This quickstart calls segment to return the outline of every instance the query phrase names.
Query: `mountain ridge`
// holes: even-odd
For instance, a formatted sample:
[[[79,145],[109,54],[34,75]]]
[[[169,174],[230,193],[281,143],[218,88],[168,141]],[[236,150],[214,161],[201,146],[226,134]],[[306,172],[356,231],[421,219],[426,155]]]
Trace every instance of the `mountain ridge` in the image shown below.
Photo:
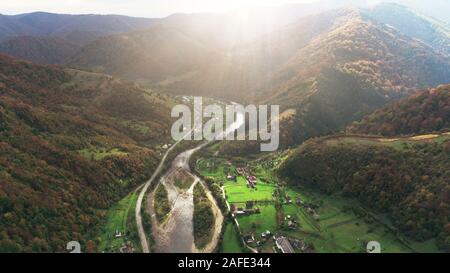
[[[67,242],[75,240],[89,247],[88,251],[94,251],[98,243],[95,237],[106,217],[106,209],[150,177],[159,160],[157,145],[169,142],[170,106],[174,103],[164,96],[140,89],[133,84],[105,75],[67,69],[55,66],[42,66],[0,55],[0,145],[2,153],[0,164],[0,252],[64,252]]]

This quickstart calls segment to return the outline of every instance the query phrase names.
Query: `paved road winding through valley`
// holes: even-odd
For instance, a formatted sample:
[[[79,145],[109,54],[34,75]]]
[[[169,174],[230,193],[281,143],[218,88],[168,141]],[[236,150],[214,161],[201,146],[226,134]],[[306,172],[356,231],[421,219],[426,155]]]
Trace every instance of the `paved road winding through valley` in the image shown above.
[[[186,241],[194,247],[187,248],[176,245],[171,245],[165,250],[173,251],[182,250],[182,252],[212,252],[215,248],[218,242],[223,220],[223,216],[208,188],[200,179],[190,172],[189,165],[189,160],[194,153],[206,146],[209,142],[201,144],[195,148],[179,154],[175,159],[171,168],[161,180],[162,180],[177,168],[182,168],[189,172],[195,179],[195,183],[202,183],[204,187],[208,197],[211,201],[216,219],[215,229],[213,237],[210,243],[202,250],[196,249],[194,244],[191,241],[193,237],[192,230],[192,217],[193,207],[189,206],[185,206],[185,211],[181,208],[175,211],[178,215],[175,215],[175,222],[172,222],[173,230],[173,236],[178,237],[169,239],[172,242],[182,242],[184,239],[179,236],[184,236]],[[139,237],[141,242],[142,250],[145,253],[149,253],[150,251],[142,220],[141,214],[142,202],[149,187],[160,173],[164,165],[166,159],[168,155],[182,140],[180,140],[167,150],[157,168],[150,179],[145,183],[138,197],[135,214]],[[244,113],[237,113],[237,115],[234,123],[227,127],[222,136],[226,136],[231,133],[232,133],[244,124]],[[192,197],[192,195],[185,201],[189,204],[193,206]],[[186,217],[188,213],[190,217]],[[187,222],[185,218],[189,218]],[[178,219],[182,219],[177,222]],[[180,222],[181,224],[177,227]]]
[[[160,162],[157,168],[151,177],[144,185],[140,193],[136,204],[135,215],[138,232],[143,252],[146,253],[150,253],[148,243],[142,222],[141,212],[142,202],[146,192],[151,184],[160,173],[164,165],[166,159],[169,154],[182,140],[180,140],[170,147],[166,152]]]

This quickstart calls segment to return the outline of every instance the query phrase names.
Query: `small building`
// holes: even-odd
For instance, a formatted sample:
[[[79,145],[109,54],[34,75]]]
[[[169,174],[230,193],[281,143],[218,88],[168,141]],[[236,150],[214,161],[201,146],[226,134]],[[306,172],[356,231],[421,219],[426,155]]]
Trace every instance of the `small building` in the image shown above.
[[[256,177],[254,176],[247,176],[247,181],[249,186],[253,188],[256,187],[257,181]]]
[[[248,244],[254,243],[255,241],[255,239],[253,235],[248,235],[244,236],[244,241]]]
[[[227,175],[227,180],[232,181],[237,181],[237,180],[236,176],[232,175]]]
[[[239,175],[243,175],[244,173],[244,169],[239,167],[237,168],[236,169],[236,173]]]
[[[264,238],[268,238],[272,235],[270,231],[268,230],[267,230],[261,234],[261,237]]]
[[[119,238],[123,236],[122,232],[120,232],[120,231],[116,229],[115,234],[114,232],[114,237],[117,238]]]
[[[320,219],[320,215],[316,213],[316,211],[310,207],[307,208],[308,213],[310,213],[313,217],[315,220],[319,220]]]
[[[296,221],[292,220],[289,220],[287,224],[288,228],[293,229],[293,230],[297,229],[298,225]]]
[[[307,250],[308,246],[305,241],[299,240],[300,239],[290,238],[289,240],[292,246],[296,249],[298,249],[304,252]]]
[[[280,237],[274,237],[277,248],[283,253],[295,253],[295,252],[292,246],[287,238],[283,236],[278,236]]]

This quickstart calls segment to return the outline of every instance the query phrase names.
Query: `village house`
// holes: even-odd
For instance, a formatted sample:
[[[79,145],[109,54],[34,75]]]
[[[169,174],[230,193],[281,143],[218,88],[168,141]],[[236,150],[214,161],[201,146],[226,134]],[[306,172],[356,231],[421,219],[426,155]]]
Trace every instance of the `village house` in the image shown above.
[[[287,224],[289,226],[287,227],[294,230],[297,229],[298,225],[297,221],[293,220],[289,220]]]
[[[114,232],[114,237],[117,238],[119,238],[123,236],[122,232],[120,232],[120,231],[116,229],[115,234]]]
[[[251,175],[247,176],[247,180],[248,184],[251,188],[255,188],[257,183],[257,180],[255,176],[249,176]]]
[[[121,247],[119,248],[119,252],[122,253],[133,253],[134,251],[134,249],[132,245],[128,240],[127,242],[123,243]]]
[[[244,241],[248,244],[254,243],[255,241],[255,239],[253,235],[248,235],[244,236]]]
[[[310,207],[307,208],[308,213],[310,213],[313,217],[315,220],[319,220],[320,219],[320,215],[316,213],[316,211]]]
[[[295,252],[292,246],[287,238],[283,236],[276,236],[274,237],[277,248],[283,253],[295,253]]]
[[[299,249],[304,252],[308,250],[308,245],[303,241],[298,239],[292,238],[290,238],[289,241],[294,248]]]
[[[236,176],[229,174],[231,175],[227,175],[227,180],[231,181],[235,181],[236,183],[237,179]]]
[[[247,212],[243,210],[237,210],[233,213],[238,216],[239,215],[246,215]]]
[[[273,234],[268,230],[267,230],[261,234],[261,237],[264,238],[268,238]]]

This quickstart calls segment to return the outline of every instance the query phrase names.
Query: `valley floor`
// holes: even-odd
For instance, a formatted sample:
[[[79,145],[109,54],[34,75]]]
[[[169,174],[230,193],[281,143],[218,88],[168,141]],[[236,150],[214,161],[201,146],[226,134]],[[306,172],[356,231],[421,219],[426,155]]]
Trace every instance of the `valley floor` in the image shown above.
[[[381,251],[391,253],[416,252],[439,252],[434,240],[423,242],[418,242],[405,238],[395,229],[384,215],[377,214],[364,208],[356,201],[336,195],[326,195],[314,190],[303,188],[295,188],[283,182],[272,171],[282,160],[286,153],[268,155],[263,158],[232,158],[216,156],[216,147],[211,146],[196,163],[196,169],[201,175],[210,179],[221,186],[225,194],[232,216],[227,222],[220,251],[225,253],[248,252],[255,249],[261,252],[281,252],[275,242],[274,238],[284,237],[288,240],[295,252],[315,252],[330,253],[366,252],[367,242],[376,241],[381,244]],[[401,147],[406,140],[380,141],[378,138],[377,143],[387,143]],[[339,138],[331,141],[373,141],[368,139],[358,138]],[[250,186],[247,176],[255,176],[256,183],[255,187]],[[407,141],[423,141],[430,138],[414,138]],[[446,135],[432,137],[438,140]]]
[[[364,208],[357,201],[337,195],[327,195],[309,188],[293,187],[281,180],[273,171],[284,159],[288,152],[269,154],[251,158],[223,157],[218,154],[219,145],[210,145],[204,149],[195,163],[196,170],[201,176],[210,180],[219,185],[223,192],[232,217],[216,220],[220,225],[214,229],[220,229],[222,221],[224,226],[222,239],[219,248],[222,253],[259,252],[280,252],[273,238],[284,237],[289,241],[295,252],[312,252],[333,253],[366,252],[366,244],[372,240],[381,243],[381,251],[390,253],[417,252],[439,252],[434,240],[419,242],[411,240],[401,235],[385,215],[378,214]],[[133,215],[137,199],[137,191],[134,191],[111,208],[107,214],[107,221],[100,237],[99,251],[110,252],[140,252],[140,245]],[[337,136],[322,139],[329,145],[336,145],[340,143],[348,143],[370,145],[385,145],[399,149],[414,143],[431,141],[442,142],[450,138],[450,133],[398,138],[387,138],[356,136]],[[180,181],[174,181],[173,188],[193,188],[200,179],[196,179],[185,185]],[[250,186],[249,179],[253,175],[256,182],[254,186]],[[213,251],[216,243],[207,246],[207,252]],[[214,204],[214,213],[217,217],[220,213],[218,207]],[[210,191],[208,191],[208,199],[214,201]],[[174,164],[174,171],[179,171],[180,166]],[[158,224],[153,216],[152,226]],[[188,169],[187,161],[182,165]],[[205,190],[209,187],[204,183]]]

